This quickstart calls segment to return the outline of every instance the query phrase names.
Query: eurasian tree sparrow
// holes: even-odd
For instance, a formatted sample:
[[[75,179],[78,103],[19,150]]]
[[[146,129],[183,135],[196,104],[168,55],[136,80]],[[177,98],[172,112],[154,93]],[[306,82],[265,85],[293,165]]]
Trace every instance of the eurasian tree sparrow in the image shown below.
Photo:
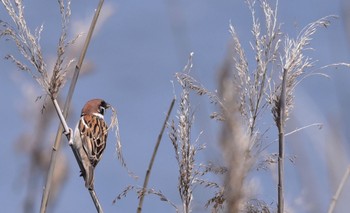
[[[101,158],[106,145],[108,130],[107,124],[104,120],[104,114],[105,110],[111,106],[102,99],[92,99],[86,103],[81,112],[81,116],[79,121],[76,126],[74,133],[73,144],[73,148],[74,148],[82,166],[85,170],[80,172],[85,181],[85,186],[91,191],[94,187],[94,170]]]

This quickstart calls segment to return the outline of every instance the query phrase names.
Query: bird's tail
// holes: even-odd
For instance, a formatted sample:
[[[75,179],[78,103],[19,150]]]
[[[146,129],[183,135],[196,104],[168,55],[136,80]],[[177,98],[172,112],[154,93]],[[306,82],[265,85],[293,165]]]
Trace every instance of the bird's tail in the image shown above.
[[[86,174],[84,178],[85,180],[85,187],[90,190],[93,190],[94,188],[94,170],[93,166],[90,165],[85,174]]]

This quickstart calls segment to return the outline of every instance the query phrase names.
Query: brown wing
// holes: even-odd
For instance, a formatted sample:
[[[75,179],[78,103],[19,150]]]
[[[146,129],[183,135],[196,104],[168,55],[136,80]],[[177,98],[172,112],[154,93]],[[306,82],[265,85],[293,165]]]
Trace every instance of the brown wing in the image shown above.
[[[107,126],[104,120],[96,116],[92,115],[85,115],[82,121],[81,119],[79,125],[80,125],[82,142],[83,147],[89,158],[90,162],[93,167],[96,167],[102,156],[102,154],[106,146],[107,136],[108,132],[107,130]]]

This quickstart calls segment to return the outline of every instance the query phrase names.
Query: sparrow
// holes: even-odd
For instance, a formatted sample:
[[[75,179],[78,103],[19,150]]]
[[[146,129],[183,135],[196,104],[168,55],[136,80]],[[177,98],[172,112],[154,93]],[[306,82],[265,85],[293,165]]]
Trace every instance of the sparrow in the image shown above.
[[[94,190],[94,170],[97,165],[101,159],[104,150],[105,150],[108,133],[108,126],[104,120],[104,116],[105,110],[111,106],[102,99],[92,99],[86,103],[82,109],[80,119],[77,124],[74,131],[73,142],[72,146],[75,151],[75,154],[79,162],[78,161],[81,171],[81,175],[85,181],[85,187],[90,190]]]

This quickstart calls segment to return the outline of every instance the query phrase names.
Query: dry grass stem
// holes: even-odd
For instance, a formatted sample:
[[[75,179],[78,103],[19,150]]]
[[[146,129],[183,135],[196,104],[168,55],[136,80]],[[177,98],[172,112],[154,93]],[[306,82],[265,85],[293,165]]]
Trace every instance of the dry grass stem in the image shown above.
[[[126,196],[131,190],[135,190],[136,186],[128,185],[130,186],[128,186],[125,188],[124,189],[121,193],[117,195],[117,196],[112,202],[114,205],[117,201],[118,200],[119,200]]]
[[[215,193],[214,197],[210,198],[205,205],[206,209],[207,208],[210,206],[212,206],[212,213],[215,213],[222,212],[222,211],[224,208],[224,204],[226,200],[224,191],[225,193],[224,187],[220,187],[218,191]]]
[[[1,37],[8,37],[14,41],[20,54],[23,56],[32,67],[31,68],[16,58],[12,55],[8,55],[5,59],[11,59],[17,66],[21,70],[28,72],[39,84],[51,99],[58,115],[64,128],[67,133],[69,132],[69,128],[65,120],[65,116],[58,104],[56,99],[59,91],[65,83],[66,72],[72,61],[66,62],[64,57],[66,48],[71,42],[67,42],[67,28],[71,14],[70,5],[70,1],[65,3],[61,0],[58,1],[60,10],[62,25],[61,35],[58,43],[57,54],[57,60],[50,78],[49,76],[42,53],[40,43],[40,35],[44,27],[42,26],[36,29],[34,34],[32,34],[27,25],[24,13],[24,6],[22,0],[15,0],[13,5],[9,0],[1,0],[2,3],[11,19],[16,27],[12,27],[8,22],[1,21],[2,27],[0,34]],[[46,186],[43,195],[41,208],[41,212],[45,212],[47,206],[53,170],[54,166],[50,163],[49,174],[48,178],[49,182]],[[58,146],[54,146],[52,151],[51,162],[55,162]],[[62,135],[62,129],[60,133]],[[32,70],[33,67],[35,71]]]
[[[279,144],[278,165],[278,213],[284,213],[284,142],[285,134],[284,130],[285,122],[286,108],[285,110],[286,102],[286,88],[287,76],[287,70],[284,70],[282,82],[282,87],[280,96],[279,101],[279,118],[276,122],[278,128],[279,140]]]
[[[108,130],[113,129],[115,129],[116,145],[116,149],[117,157],[122,166],[123,167],[127,170],[128,174],[135,179],[139,178],[128,168],[123,155],[122,150],[122,145],[120,135],[119,127],[119,123],[117,115],[117,112],[115,108],[111,107],[112,111],[111,122],[108,128]]]
[[[285,137],[288,136],[292,135],[299,132],[311,127],[317,127],[317,129],[322,129],[323,127],[323,123],[315,123],[311,124],[301,127],[289,132],[285,133],[284,134]],[[262,151],[266,150],[269,147],[273,144],[277,142],[278,142],[278,138],[277,138],[260,149]]]
[[[125,166],[126,168],[126,164],[122,153],[122,148],[120,135],[119,126],[119,122],[117,116],[117,111],[112,107],[111,106],[112,112],[111,123],[108,128],[108,130],[112,128],[115,128],[115,136],[117,141],[116,142],[116,147],[117,157],[120,162],[124,168]]]
[[[230,79],[230,73],[224,69],[218,82],[221,86],[220,90],[220,94],[224,104],[224,111],[222,112],[225,118],[223,122],[221,136],[220,140],[222,148],[224,161],[228,171],[225,173],[224,190],[224,196],[228,212],[236,213],[241,211],[246,200],[245,189],[244,190],[245,180],[252,164],[251,156],[249,150],[250,138],[246,131],[244,131],[241,125],[242,116],[239,110],[239,96],[233,83]]]
[[[283,56],[281,56],[282,70],[282,82],[276,86],[274,90],[270,95],[270,102],[272,105],[272,111],[275,122],[278,129],[279,139],[278,175],[278,213],[284,213],[284,177],[284,140],[285,134],[284,129],[285,123],[293,107],[294,91],[296,86],[308,68],[313,66],[314,62],[303,54],[304,51],[309,49],[309,45],[312,38],[311,36],[315,33],[318,27],[322,26],[326,27],[330,24],[329,19],[334,16],[329,16],[311,23],[301,30],[300,33],[296,40],[286,37],[284,48]]]
[[[41,203],[40,212],[42,213],[46,212],[50,192],[51,184],[56,162],[57,156],[57,150],[59,149],[60,145],[62,131],[62,127],[65,127],[65,132],[68,133],[67,126],[64,121],[68,114],[69,109],[71,100],[73,96],[74,89],[79,76],[80,68],[83,62],[88,46],[90,42],[93,30],[95,26],[103,4],[103,0],[101,0],[98,6],[93,19],[83,48],[77,65],[74,74],[68,93],[66,101],[64,106],[63,113],[63,120],[61,116],[60,117],[63,125],[59,125],[57,133],[56,138],[52,151],[50,164],[42,199]],[[59,2],[62,19],[62,32],[60,37],[59,44],[57,51],[57,59],[52,77],[52,81],[58,81],[52,83],[49,90],[52,100],[55,101],[59,88],[63,86],[61,81],[65,76],[68,66],[62,68],[63,60],[65,52],[65,47],[70,43],[65,43],[68,20],[71,13],[70,10],[70,1],[68,1],[66,9],[62,0],[59,1]],[[94,191],[89,191],[92,199],[98,212],[103,212],[102,208]],[[81,166],[76,154],[73,149],[72,149],[77,161],[80,168],[83,167]],[[57,108],[55,109],[60,115],[61,109]],[[72,138],[68,138],[69,141]]]
[[[271,213],[270,208],[272,208],[263,201],[255,199],[251,199],[253,200],[248,201],[244,210],[244,212],[251,213]]]
[[[190,99],[190,90],[192,89],[197,92],[202,89],[193,84],[192,78],[188,78],[193,65],[192,61],[193,53],[191,53],[187,64],[184,68],[182,73],[175,73],[182,90],[180,98],[179,108],[177,114],[178,121],[177,125],[173,119],[169,127],[170,131],[169,136],[174,148],[175,154],[179,169],[178,186],[179,194],[182,202],[183,212],[187,213],[191,212],[193,196],[193,189],[196,183],[199,168],[195,163],[196,152],[204,148],[198,144],[198,138],[192,145],[191,138],[191,134],[193,119],[194,117],[192,113]]]
[[[174,122],[170,125],[171,130],[170,137],[173,143],[178,162],[182,161],[181,153],[184,147],[179,146],[177,142],[187,138],[190,127],[187,122],[191,121],[189,115],[188,103],[189,89],[200,95],[207,95],[213,103],[218,105],[221,112],[212,113],[211,117],[223,121],[223,129],[221,142],[223,147],[224,157],[227,168],[224,191],[227,208],[230,212],[238,212],[242,210],[246,199],[243,186],[245,178],[253,164],[253,160],[267,147],[262,145],[262,136],[270,129],[268,128],[260,133],[260,120],[266,110],[271,110],[274,120],[279,132],[279,152],[277,160],[279,167],[278,202],[279,212],[283,212],[284,203],[283,192],[284,139],[285,135],[284,126],[292,109],[295,86],[308,75],[317,74],[312,72],[306,73],[307,69],[311,68],[314,64],[312,60],[304,55],[305,51],[310,49],[310,42],[318,27],[329,25],[329,20],[334,16],[327,16],[312,23],[303,28],[297,38],[293,39],[282,35],[281,26],[277,21],[278,5],[278,0],[273,9],[266,0],[258,2],[264,16],[262,22],[256,15],[256,1],[248,0],[247,3],[252,15],[252,29],[253,41],[251,47],[255,55],[255,60],[252,67],[248,67],[248,60],[237,33],[232,24],[230,26],[230,31],[232,38],[232,58],[225,65],[221,74],[219,85],[220,97],[214,93],[211,93],[188,74],[193,64],[189,63],[185,68],[188,72],[179,73],[175,74],[183,89],[179,112],[179,129]],[[338,63],[333,66],[348,66],[343,63]],[[184,131],[181,134],[177,133],[182,127]],[[220,192],[218,192],[217,200],[220,200]],[[208,186],[218,186],[208,183]],[[181,176],[186,177],[186,173]]]
[[[150,176],[150,175],[157,152],[159,146],[162,138],[162,136],[171,113],[175,103],[175,98],[174,98],[171,103],[161,130],[158,136],[158,138],[155,146],[154,151],[147,170],[145,176],[143,187],[135,186],[131,186],[133,185],[128,186],[113,200],[113,204],[124,197],[131,191],[136,191],[138,195],[139,201],[138,207],[137,208],[137,212],[142,212],[143,203],[145,195],[152,194],[158,196],[161,200],[166,202],[173,206],[176,210],[176,212],[178,212],[177,207],[160,191],[150,188],[147,187]],[[116,116],[113,116],[112,121],[110,127],[114,125]],[[123,166],[126,167],[125,163],[123,164],[124,161],[122,161]],[[112,108],[113,112],[115,112],[114,108],[113,110]]]
[[[62,29],[57,49],[57,59],[52,73],[50,77],[42,52],[40,44],[40,36],[43,29],[43,25],[36,29],[33,35],[28,27],[24,13],[24,6],[22,0],[15,0],[14,4],[7,0],[1,0],[2,3],[12,20],[15,26],[3,21],[0,21],[1,24],[0,37],[8,37],[15,42],[16,45],[19,52],[29,64],[30,66],[18,59],[13,55],[9,54],[5,58],[14,62],[17,67],[21,70],[29,73],[52,99],[56,99],[58,93],[65,83],[65,78],[67,71],[73,60],[67,61],[65,57],[64,58],[66,48],[76,40],[67,41],[67,27],[69,23],[69,19],[71,14],[70,5],[70,1],[65,2],[61,0],[58,1],[60,9],[61,19],[62,23],[61,28]]]
[[[174,208],[177,213],[178,211],[178,209],[175,204],[168,199],[161,191],[159,191],[152,189],[147,189],[146,192],[143,188],[139,188],[138,191],[139,197],[142,196],[144,197],[145,195],[152,194],[157,196],[161,199],[160,200],[169,204]]]
[[[146,189],[145,191],[144,187],[133,186],[129,185],[119,194],[117,196],[112,202],[114,204],[119,200],[127,196],[127,194],[131,191],[135,191],[138,195],[139,199],[142,195],[143,197],[150,194],[151,194],[155,195],[159,197],[161,201],[163,201],[169,204],[173,207],[174,207],[175,211],[178,212],[178,209],[175,204],[168,199],[161,191],[158,191],[154,189]]]
[[[12,55],[9,54],[5,59],[11,59],[16,65],[19,69],[30,73],[33,78],[40,84],[47,93],[49,93],[50,82],[43,57],[40,44],[40,35],[43,29],[43,25],[36,29],[34,35],[30,30],[27,25],[24,13],[24,6],[22,0],[15,0],[14,4],[9,0],[1,0],[2,3],[13,22],[14,26],[4,21],[0,21],[2,30],[1,28],[0,35],[2,37],[8,37],[14,41],[20,53],[33,67],[37,72],[32,71],[32,69]]]
[[[23,205],[23,212],[28,213],[35,212],[38,196],[41,196],[42,188],[41,177],[43,177],[47,172],[50,160],[50,147],[46,143],[49,138],[51,124],[56,117],[54,106],[47,103],[47,107],[44,112],[37,111],[32,104],[33,92],[27,92],[31,90],[35,92],[35,87],[32,85],[27,85],[25,81],[20,81],[19,83],[26,86],[22,89],[23,94],[26,99],[19,113],[29,115],[29,119],[22,119],[29,126],[33,128],[28,128],[21,134],[19,136],[15,145],[17,151],[20,151],[20,154],[25,157],[26,165],[22,167],[19,177],[24,180],[27,187]],[[47,208],[51,211],[53,211],[54,207],[66,180],[68,175],[68,162],[64,153],[60,152],[58,156],[58,162],[52,183],[51,198]]]
[[[158,149],[159,146],[167,123],[175,103],[175,98],[174,98],[171,103],[162,127],[157,140],[148,168],[146,172],[144,181],[141,194],[140,194],[139,198],[139,202],[137,210],[138,213],[141,213],[142,211],[143,202],[145,195],[145,191],[147,188],[151,171],[153,166]]]
[[[350,175],[350,166],[349,166],[344,174],[342,179],[338,187],[336,192],[333,197],[328,210],[328,213],[333,213],[334,209],[336,205],[336,203],[339,198],[341,194],[341,192],[342,192],[346,182],[348,179]]]
[[[95,193],[94,189],[92,190],[88,190],[92,199],[94,204],[95,204],[96,209],[98,213],[103,213],[103,210],[98,198],[96,192]]]
[[[288,79],[286,79],[286,121],[293,107],[294,92],[296,85],[302,80],[304,75],[306,74],[306,70],[314,66],[314,62],[308,57],[304,55],[305,51],[310,49],[309,45],[312,39],[312,37],[319,27],[327,27],[330,23],[330,19],[336,16],[327,16],[320,19],[307,25],[307,26],[303,28],[295,40],[288,37],[286,37],[284,45],[284,51],[281,57],[281,64],[283,69],[281,77],[281,80],[284,70],[287,72]],[[279,97],[281,93],[281,83],[274,86],[269,97],[269,101],[272,105],[272,111],[276,123],[279,118]],[[344,63],[340,63],[338,65],[345,65]],[[322,68],[328,67],[327,65]]]
[[[175,151],[176,158],[179,166],[179,183],[178,187],[180,196],[183,206],[183,211],[186,213],[190,212],[192,197],[192,183],[193,177],[194,155],[195,151],[193,147],[190,142],[191,127],[192,123],[192,119],[189,100],[189,90],[186,83],[180,80],[179,82],[183,88],[181,96],[179,109],[178,113],[178,117],[179,121],[177,129],[175,131],[174,121],[172,124],[171,130],[173,130],[170,134],[174,136],[171,138]],[[189,72],[193,66],[192,61],[192,52],[190,57],[189,62],[185,68]]]
[[[264,150],[258,135],[257,123],[266,109],[270,107],[277,127],[279,132],[279,154],[278,161],[279,167],[278,200],[279,212],[283,212],[283,179],[284,139],[285,135],[284,128],[285,122],[288,118],[293,106],[294,92],[296,86],[306,75],[306,71],[314,65],[313,61],[304,55],[304,52],[310,48],[309,46],[313,36],[317,29],[322,26],[327,27],[334,16],[328,16],[311,23],[301,30],[296,39],[292,39],[287,36],[283,38],[277,19],[277,13],[278,1],[276,1],[276,5],[273,9],[266,0],[260,1],[260,6],[264,15],[264,21],[262,25],[260,21],[255,15],[256,1],[252,0],[247,0],[253,19],[252,33],[254,37],[254,41],[251,46],[255,54],[255,58],[256,68],[251,71],[243,49],[237,34],[232,24],[230,30],[233,40],[233,64],[234,68],[233,77],[236,87],[234,88],[237,92],[239,105],[237,108],[242,116],[248,121],[247,125],[249,130],[247,135],[250,135],[249,143],[253,144],[249,148],[259,147],[257,154]],[[276,73],[279,75],[279,79],[274,78]],[[341,63],[338,65],[345,65]]]
[[[231,23],[230,27],[233,43],[233,61],[234,69],[233,78],[238,88],[237,88],[239,100],[239,111],[246,119],[249,130],[249,135],[254,138],[257,134],[256,125],[261,116],[263,111],[267,108],[266,97],[270,87],[276,67],[275,63],[278,58],[281,42],[281,35],[280,26],[277,22],[277,10],[278,0],[276,3],[276,8],[272,9],[270,5],[265,0],[260,2],[260,7],[262,8],[265,20],[262,28],[260,21],[255,14],[256,1],[252,0],[247,1],[253,20],[252,35],[253,33],[254,41],[250,44],[255,54],[255,62],[256,66],[254,70],[250,71],[245,54],[235,29]]]
[[[205,145],[201,145],[199,142],[199,137],[202,133],[192,142],[191,137],[191,133],[194,116],[191,106],[190,96],[191,90],[201,96],[205,95],[208,97],[211,103],[219,107],[220,112],[211,114],[211,117],[218,120],[223,120],[225,119],[222,113],[225,109],[227,107],[219,96],[215,93],[210,92],[206,89],[190,75],[193,65],[193,53],[191,53],[187,64],[182,71],[184,72],[176,73],[176,78],[182,89],[177,118],[179,119],[177,124],[173,119],[169,126],[169,136],[174,148],[176,158],[179,168],[179,181],[178,188],[181,200],[182,200],[183,212],[191,212],[192,210],[193,191],[196,186],[199,185],[208,189],[214,189],[216,191],[213,197],[209,199],[205,205],[206,208],[212,205],[212,211],[216,212],[223,208],[225,199],[224,196],[223,187],[216,182],[208,180],[204,177],[206,174],[211,173],[218,175],[224,175],[228,171],[226,167],[213,165],[212,163],[204,164],[196,164],[196,156],[199,151],[205,148]]]

